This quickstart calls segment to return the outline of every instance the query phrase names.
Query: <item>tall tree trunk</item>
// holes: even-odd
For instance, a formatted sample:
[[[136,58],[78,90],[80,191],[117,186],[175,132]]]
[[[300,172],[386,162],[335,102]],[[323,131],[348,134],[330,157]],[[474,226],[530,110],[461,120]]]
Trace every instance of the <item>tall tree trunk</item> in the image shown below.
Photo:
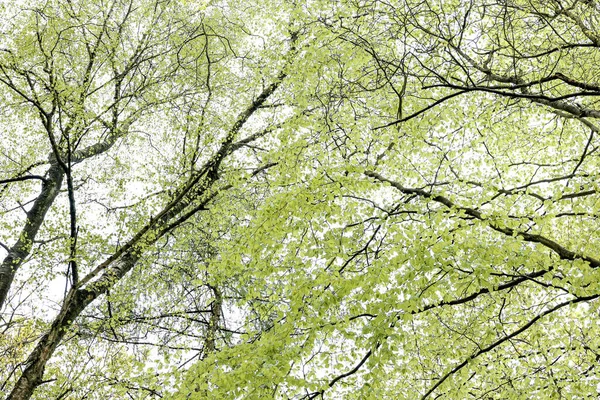
[[[30,354],[27,360],[25,369],[21,376],[15,385],[7,400],[25,400],[30,398],[35,390],[42,382],[45,366],[62,340],[72,323],[88,305],[105,292],[110,287],[110,282],[103,282],[100,284],[92,285],[93,289],[89,290],[85,289],[71,290],[67,296],[59,314],[54,320],[51,327],[45,335],[41,338],[36,347]],[[128,253],[122,256],[119,262],[119,270],[128,271],[137,263],[141,254],[137,252],[139,254]]]
[[[61,187],[64,176],[64,172],[57,162],[53,162],[48,171],[48,178],[43,182],[42,191],[27,214],[24,226],[17,241],[9,250],[0,267],[0,310],[2,309],[7,298],[12,282],[17,271],[30,253],[35,239],[44,220],[47,212],[50,208],[58,194]]]

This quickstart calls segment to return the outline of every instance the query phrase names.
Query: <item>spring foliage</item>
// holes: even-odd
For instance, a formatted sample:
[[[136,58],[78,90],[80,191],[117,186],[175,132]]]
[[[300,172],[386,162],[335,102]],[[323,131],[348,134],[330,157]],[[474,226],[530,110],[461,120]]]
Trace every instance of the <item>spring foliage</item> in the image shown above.
[[[599,191],[600,4],[596,0],[418,1],[208,1],[162,0],[42,1],[2,2],[0,48],[0,257],[0,393],[8,399],[157,399],[508,399],[597,398],[600,388],[599,266]]]

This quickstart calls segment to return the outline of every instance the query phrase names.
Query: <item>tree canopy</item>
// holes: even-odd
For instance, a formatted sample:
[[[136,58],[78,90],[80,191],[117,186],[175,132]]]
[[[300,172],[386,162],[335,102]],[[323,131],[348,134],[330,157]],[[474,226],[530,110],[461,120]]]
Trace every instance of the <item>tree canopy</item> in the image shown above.
[[[0,380],[0,394],[7,399],[562,399],[596,398],[600,392],[599,228],[600,4],[597,0],[342,1],[27,0],[0,3]]]

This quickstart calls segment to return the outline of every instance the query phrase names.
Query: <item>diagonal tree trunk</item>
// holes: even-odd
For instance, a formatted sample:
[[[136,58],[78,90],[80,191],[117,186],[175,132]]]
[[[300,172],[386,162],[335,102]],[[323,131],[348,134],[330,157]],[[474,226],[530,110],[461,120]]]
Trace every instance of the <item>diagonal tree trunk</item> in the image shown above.
[[[211,202],[219,191],[214,185],[219,179],[219,170],[225,158],[240,148],[245,140],[236,143],[235,140],[241,129],[248,120],[278,88],[287,75],[281,71],[270,85],[266,86],[261,93],[238,117],[219,148],[200,170],[184,183],[173,200],[171,201],[120,249],[80,281],[78,285],[71,288],[64,301],[61,309],[48,331],[44,334],[28,357],[24,371],[17,381],[7,400],[28,400],[42,381],[46,365],[69,328],[87,306],[114,286],[134,267],[145,251],[163,236],[183,223],[199,211],[206,209],[206,205]],[[226,190],[232,186],[227,185],[221,189]],[[256,139],[261,136],[252,136]]]
[[[10,248],[8,253],[0,266],[0,310],[2,309],[7,298],[12,282],[17,271],[29,255],[31,251],[33,243],[39,231],[47,213],[59,193],[64,177],[64,171],[58,163],[53,162],[48,171],[48,177],[43,183],[41,192],[35,201],[32,207],[27,213],[24,226],[16,243]]]

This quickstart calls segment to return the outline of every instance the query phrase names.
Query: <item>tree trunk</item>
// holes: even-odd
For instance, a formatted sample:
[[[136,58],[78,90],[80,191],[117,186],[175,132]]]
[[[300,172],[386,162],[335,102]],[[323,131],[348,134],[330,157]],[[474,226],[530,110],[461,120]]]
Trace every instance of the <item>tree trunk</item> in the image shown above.
[[[50,208],[58,194],[64,177],[64,172],[58,163],[54,162],[48,170],[48,179],[43,183],[41,193],[35,201],[32,207],[27,213],[25,224],[15,244],[10,248],[8,253],[0,266],[0,310],[2,310],[16,272],[23,263],[31,251],[33,243],[45,218],[46,213]]]
[[[21,376],[15,385],[7,400],[25,400],[30,399],[35,389],[42,383],[45,367],[57,347],[61,342],[64,336],[75,320],[88,305],[101,295],[105,293],[111,285],[111,281],[105,280],[93,285],[91,290],[84,289],[72,290],[68,294],[59,314],[54,320],[51,327],[48,331],[40,340],[29,356],[26,363],[26,367]],[[140,256],[127,253],[119,261],[119,270],[128,271],[136,264]]]

